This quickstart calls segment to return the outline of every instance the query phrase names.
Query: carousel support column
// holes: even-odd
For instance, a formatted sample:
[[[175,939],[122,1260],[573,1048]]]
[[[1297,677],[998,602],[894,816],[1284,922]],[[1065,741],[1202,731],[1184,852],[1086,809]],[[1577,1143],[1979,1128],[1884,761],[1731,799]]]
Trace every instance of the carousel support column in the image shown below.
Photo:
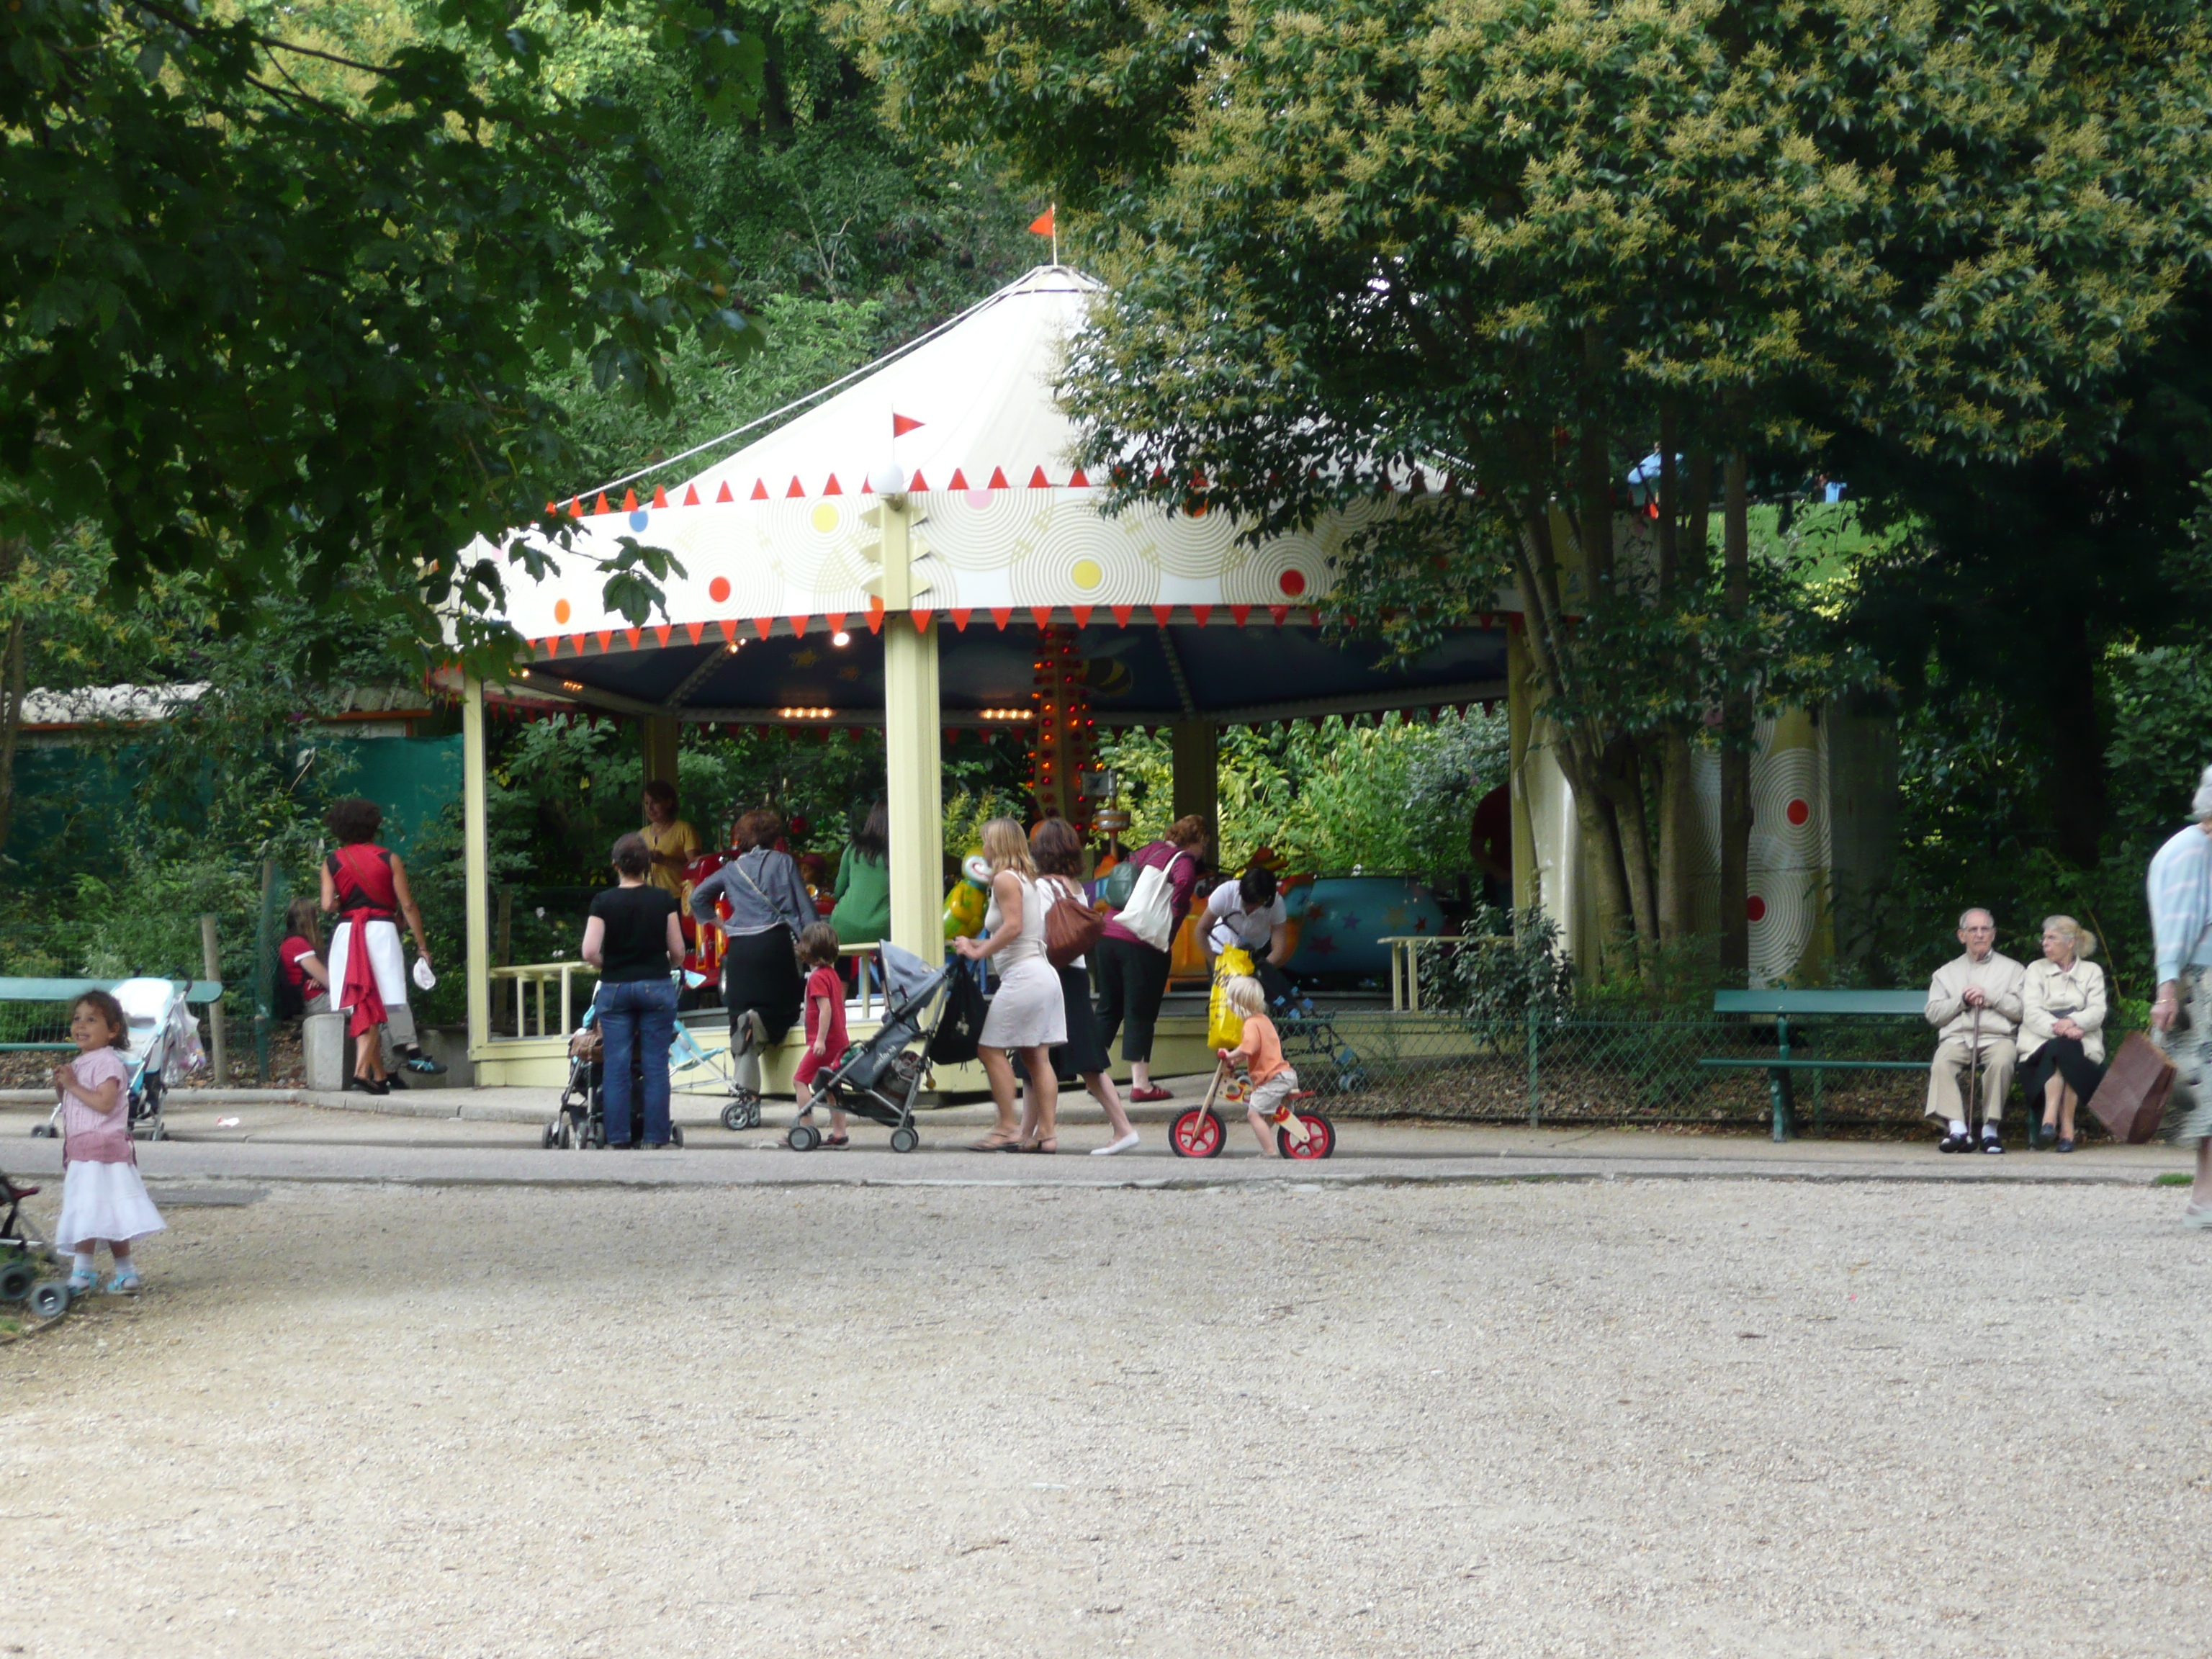
[[[1176,819],[1194,814],[1203,818],[1211,835],[1218,836],[1218,727],[1212,720],[1193,718],[1176,721],[1170,726],[1171,790],[1172,812]],[[1217,845],[1214,856],[1218,864],[1222,852]]]
[[[465,678],[461,708],[464,767],[465,864],[464,870],[467,1045],[473,1060],[490,1041],[490,933],[488,874],[486,732],[482,681],[471,675]]]
[[[939,629],[934,618],[919,630],[913,624],[909,550],[910,508],[903,497],[887,497],[883,505],[884,690],[891,941],[933,964],[943,958],[943,848]]]
[[[649,715],[641,718],[644,782],[665,781],[672,787],[677,786],[679,721],[673,715]]]

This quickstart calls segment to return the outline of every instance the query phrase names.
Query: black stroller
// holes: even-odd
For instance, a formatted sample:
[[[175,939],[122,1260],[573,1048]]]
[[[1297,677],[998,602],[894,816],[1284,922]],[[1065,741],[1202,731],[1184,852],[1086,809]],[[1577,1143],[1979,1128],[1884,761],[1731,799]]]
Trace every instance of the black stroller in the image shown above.
[[[933,969],[924,959],[887,942],[881,947],[886,1007],[879,1030],[864,1042],[851,1047],[837,1063],[814,1079],[818,1105],[835,1103],[844,1110],[891,1128],[890,1145],[893,1152],[912,1152],[920,1142],[913,1125],[914,1101],[921,1088],[929,1058],[938,1052],[939,1030],[951,1000],[941,995],[956,969],[950,963]],[[794,1151],[809,1152],[822,1144],[821,1131],[804,1120],[794,1122],[786,1139]],[[920,1038],[923,1050],[910,1051],[908,1045]]]
[[[1310,1057],[1322,1063],[1312,1067],[1312,1092],[1358,1093],[1366,1086],[1368,1076],[1355,1051],[1339,1036],[1331,1023],[1281,970],[1262,962],[1259,974],[1285,1056]],[[1301,1067],[1300,1078],[1307,1078],[1307,1071]]]
[[[605,1119],[605,1070],[603,1035],[596,1023],[596,1005],[586,1008],[581,1026],[569,1039],[570,1073],[556,1115],[545,1126],[541,1139],[541,1147],[580,1150],[607,1147]],[[642,1101],[641,1049],[634,1054],[632,1101]],[[684,1143],[682,1127],[671,1121],[669,1145],[680,1148]],[[687,1038],[680,1025],[673,1054]]]
[[[18,1186],[0,1171],[0,1302],[27,1302],[34,1316],[45,1320],[55,1317],[68,1309],[70,1299],[66,1283],[59,1278],[43,1276],[59,1266],[50,1243],[36,1232],[21,1213],[21,1200],[38,1194],[38,1187]]]

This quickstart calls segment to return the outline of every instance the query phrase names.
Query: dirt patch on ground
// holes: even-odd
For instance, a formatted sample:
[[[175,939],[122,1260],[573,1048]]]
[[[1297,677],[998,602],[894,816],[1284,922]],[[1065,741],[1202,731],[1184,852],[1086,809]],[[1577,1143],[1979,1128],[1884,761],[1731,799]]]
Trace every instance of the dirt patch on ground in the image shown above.
[[[144,1246],[149,1294],[0,1350],[0,1477],[23,1582],[5,1639],[25,1655],[1121,1654],[2195,1654],[2212,1609],[2199,1548],[2212,1478],[2210,1236],[2178,1231],[2179,1194],[2145,1190],[1628,1181],[1465,1188],[1097,1192],[986,1187],[625,1191],[283,1186],[247,1208],[173,1207],[172,1232]]]

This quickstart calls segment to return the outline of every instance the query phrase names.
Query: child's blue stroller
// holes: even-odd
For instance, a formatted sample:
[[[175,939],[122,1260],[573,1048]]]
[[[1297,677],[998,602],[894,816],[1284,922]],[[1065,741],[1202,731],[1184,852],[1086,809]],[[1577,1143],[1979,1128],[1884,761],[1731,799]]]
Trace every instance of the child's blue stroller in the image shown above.
[[[912,1121],[915,1103],[951,1000],[941,995],[957,969],[954,963],[933,968],[924,959],[887,942],[880,947],[885,987],[885,1010],[878,1030],[816,1078],[814,1087],[823,1104],[834,1091],[842,1109],[891,1128],[890,1149],[902,1154],[916,1149],[920,1139]],[[809,1151],[822,1144],[821,1132],[805,1120],[795,1121],[786,1139],[793,1151]],[[907,1046],[919,1039],[924,1046],[918,1053]]]

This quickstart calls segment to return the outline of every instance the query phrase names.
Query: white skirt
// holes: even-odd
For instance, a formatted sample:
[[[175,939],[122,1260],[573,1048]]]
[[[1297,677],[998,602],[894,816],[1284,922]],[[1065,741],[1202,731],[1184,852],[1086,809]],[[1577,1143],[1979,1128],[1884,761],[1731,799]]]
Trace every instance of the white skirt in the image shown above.
[[[56,1247],[68,1254],[94,1242],[131,1241],[167,1229],[134,1164],[70,1162],[65,1173],[62,1206],[56,1230]]]
[[[1066,1007],[1059,975],[1042,953],[1021,962],[1007,970],[991,1001],[978,1041],[986,1045],[1008,1049],[1056,1045],[1066,1042]]]
[[[405,1045],[415,1042],[417,1034],[407,999],[409,984],[399,932],[395,922],[373,920],[365,927],[369,963],[379,995],[386,1009],[386,1024],[394,1042]],[[333,931],[328,959],[332,1006],[345,1007],[335,1000],[342,995],[355,927],[350,921],[341,921]]]

